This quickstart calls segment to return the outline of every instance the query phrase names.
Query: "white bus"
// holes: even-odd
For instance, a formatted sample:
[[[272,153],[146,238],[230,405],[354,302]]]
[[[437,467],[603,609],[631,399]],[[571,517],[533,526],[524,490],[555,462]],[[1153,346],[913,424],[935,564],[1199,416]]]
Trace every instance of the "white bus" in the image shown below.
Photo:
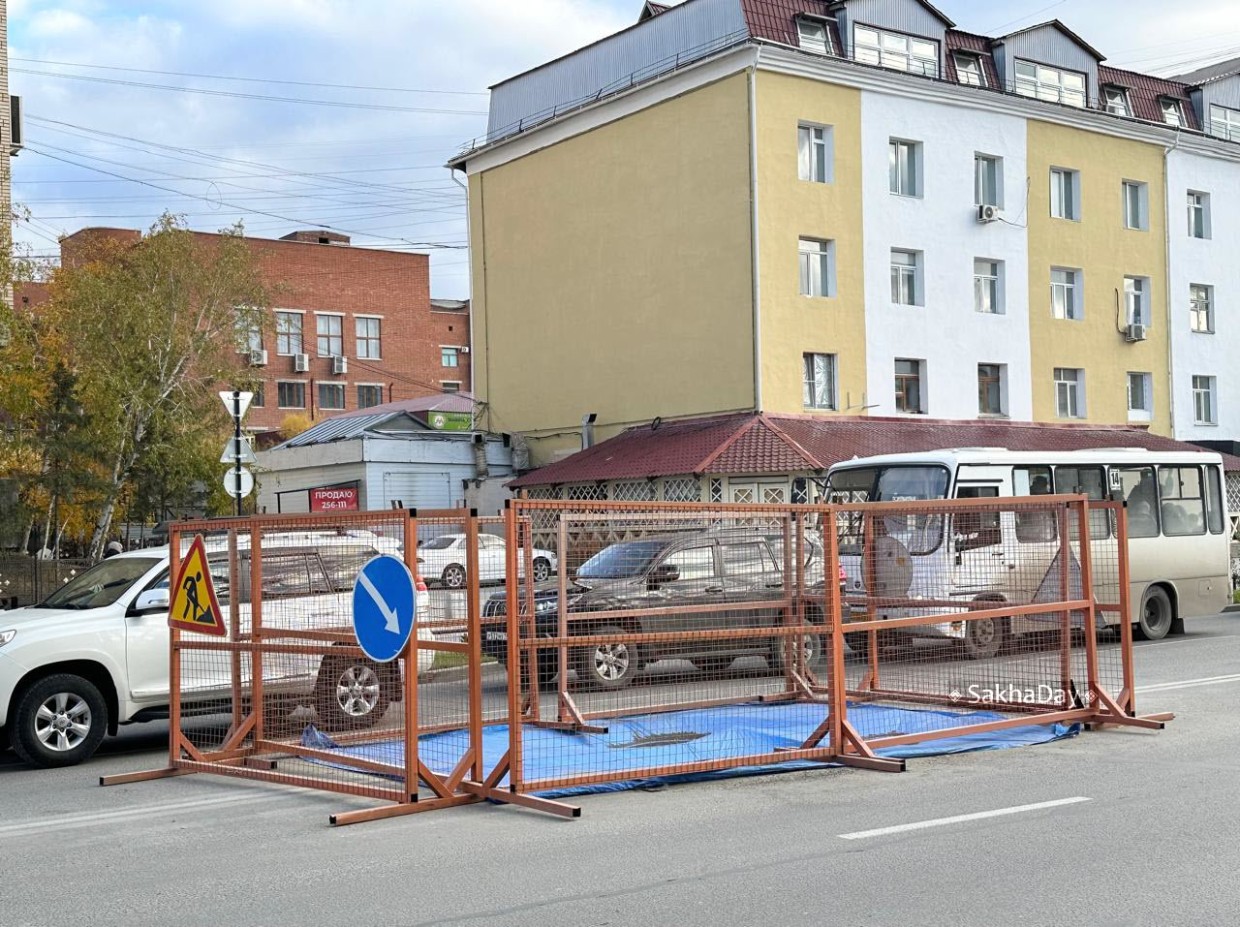
[[[839,504],[960,498],[984,499],[1056,493],[1127,502],[1131,620],[1138,635],[1152,641],[1183,630],[1183,618],[1219,613],[1230,598],[1229,541],[1221,456],[1207,452],[1156,452],[1132,447],[1064,452],[1026,452],[995,448],[961,448],[858,458],[838,463],[828,473],[826,501]],[[931,599],[1006,601],[1025,605],[1031,596],[1030,577],[1047,569],[1059,545],[1043,512],[1034,517],[1007,513],[991,518],[973,515],[967,531],[939,517],[889,519],[884,534],[909,553],[896,559],[908,566],[898,575],[881,578],[902,588],[883,593]],[[916,628],[917,635],[961,639],[969,656],[984,657],[999,652],[1008,637],[1036,629],[1027,619],[950,623]],[[851,591],[863,590],[860,537],[851,537],[846,524],[841,529],[840,558]],[[1106,546],[1115,544],[1115,528],[1107,511],[1091,514],[1090,535],[1096,562],[1106,562]],[[895,617],[922,612],[892,609],[879,617]],[[1095,575],[1095,593],[1101,593],[1107,577]],[[1114,612],[1099,618],[1115,623]]]

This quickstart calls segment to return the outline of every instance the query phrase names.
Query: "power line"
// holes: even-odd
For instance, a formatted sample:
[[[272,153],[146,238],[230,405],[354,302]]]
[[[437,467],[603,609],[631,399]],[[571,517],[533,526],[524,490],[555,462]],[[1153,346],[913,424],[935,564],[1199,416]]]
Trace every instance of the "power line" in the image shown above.
[[[465,91],[357,85],[224,75],[156,70],[28,58],[14,57],[10,61],[47,65],[76,67],[89,69],[208,79],[217,80],[353,90],[444,95],[487,96],[489,91]]]
[[[376,104],[356,103],[255,94],[213,89],[182,87],[85,75],[69,74],[21,68],[11,68],[9,72],[56,78],[92,82],[146,89],[199,94],[211,96],[244,99],[266,102],[301,104],[376,111],[440,115],[471,116],[486,116],[487,112]]]

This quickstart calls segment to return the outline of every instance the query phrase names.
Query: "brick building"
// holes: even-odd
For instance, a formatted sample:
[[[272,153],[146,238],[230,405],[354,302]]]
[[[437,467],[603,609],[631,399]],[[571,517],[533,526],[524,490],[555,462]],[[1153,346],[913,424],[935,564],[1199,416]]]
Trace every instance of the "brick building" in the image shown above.
[[[260,434],[277,430],[286,416],[297,413],[315,420],[379,404],[447,392],[468,392],[471,388],[469,302],[462,300],[431,300],[429,290],[429,257],[421,254],[352,247],[348,236],[324,230],[296,231],[277,240],[247,238],[270,293],[271,325],[249,334],[249,344],[238,360],[261,381],[245,422],[246,430]],[[104,237],[139,240],[140,231],[88,227],[61,240],[62,260],[88,241]],[[213,233],[194,232],[205,243],[221,237]]]

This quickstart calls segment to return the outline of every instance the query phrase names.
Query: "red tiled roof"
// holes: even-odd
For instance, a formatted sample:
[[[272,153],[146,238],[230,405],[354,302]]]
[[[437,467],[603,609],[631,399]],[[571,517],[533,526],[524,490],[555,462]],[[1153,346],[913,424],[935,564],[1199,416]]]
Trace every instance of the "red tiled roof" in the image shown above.
[[[741,0],[741,5],[751,36],[795,47],[799,44],[796,23],[797,14],[809,14],[819,16],[828,16],[829,3],[822,0]],[[838,32],[832,19],[833,43],[836,50],[840,49]]]
[[[1160,123],[1164,121],[1159,98],[1166,97],[1180,101],[1187,128],[1199,130],[1196,114],[1188,95],[1188,85],[1175,81],[1158,78],[1136,72],[1099,65],[1098,81],[1102,85],[1112,85],[1127,88],[1132,115],[1143,120]]]
[[[1114,447],[1138,447],[1156,451],[1202,450],[1197,446],[1156,435],[1143,429],[1104,425],[1064,425],[980,420],[964,421],[869,417],[821,417],[805,415],[779,415],[748,412],[632,428],[593,447],[520,477],[509,484],[512,488],[596,481],[652,478],[690,474],[751,474],[825,471],[831,464],[855,457],[959,447],[1001,447],[1022,451],[1061,451]],[[1240,470],[1240,458],[1222,455],[1227,471]]]

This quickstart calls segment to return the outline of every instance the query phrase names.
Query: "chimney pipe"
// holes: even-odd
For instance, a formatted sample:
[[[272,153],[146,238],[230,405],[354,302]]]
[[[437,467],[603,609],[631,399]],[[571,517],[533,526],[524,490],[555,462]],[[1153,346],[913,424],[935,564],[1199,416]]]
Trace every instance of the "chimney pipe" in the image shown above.
[[[581,445],[583,450],[590,448],[594,445],[594,424],[597,418],[597,413],[589,413],[582,416],[581,425]]]

